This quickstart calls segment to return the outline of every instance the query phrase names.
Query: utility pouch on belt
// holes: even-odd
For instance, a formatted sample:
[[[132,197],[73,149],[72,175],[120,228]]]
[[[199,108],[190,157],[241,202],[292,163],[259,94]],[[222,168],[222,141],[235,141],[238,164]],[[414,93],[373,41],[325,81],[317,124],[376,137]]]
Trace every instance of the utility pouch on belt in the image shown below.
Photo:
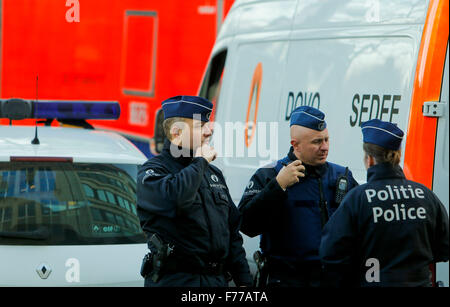
[[[151,272],[153,263],[152,262],[153,254],[151,253],[147,253],[144,257],[142,261],[140,272],[141,276],[145,278],[150,272]]]
[[[167,243],[165,244],[156,233],[151,236],[150,241],[156,249],[156,253],[152,256],[152,278],[153,282],[158,282],[164,272],[164,268],[166,260],[173,252],[174,247]]]

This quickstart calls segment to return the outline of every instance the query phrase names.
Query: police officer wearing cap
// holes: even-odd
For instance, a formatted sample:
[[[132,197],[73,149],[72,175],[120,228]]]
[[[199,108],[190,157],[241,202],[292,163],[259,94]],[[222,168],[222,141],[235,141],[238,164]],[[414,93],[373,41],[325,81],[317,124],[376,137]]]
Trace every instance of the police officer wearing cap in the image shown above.
[[[291,147],[287,156],[277,162],[257,170],[246,187],[239,208],[243,215],[241,231],[251,237],[261,235],[260,247],[265,262],[264,266],[266,273],[259,276],[267,276],[259,285],[280,286],[320,286],[321,265],[318,253],[322,228],[338,206],[343,195],[357,184],[348,168],[326,161],[329,148],[329,138],[324,115],[321,111],[312,107],[302,106],[295,109],[291,114],[290,125]]]
[[[449,260],[449,222],[446,210],[435,194],[422,184],[407,180],[400,166],[401,144],[404,134],[397,126],[391,123],[373,119],[362,124],[364,163],[367,170],[367,182],[349,192],[338,209],[325,227],[320,249],[320,255],[326,271],[330,286],[431,286],[429,264]]]
[[[138,213],[142,228],[148,237],[150,269],[141,274],[145,276],[145,286],[188,286],[195,287],[228,285],[227,272],[232,278],[237,286],[250,286],[252,282],[239,231],[241,216],[231,198],[221,170],[210,164],[215,158],[217,152],[207,143],[212,131],[208,123],[213,104],[204,98],[193,96],[177,96],[163,101],[164,120],[163,125],[167,137],[161,154],[150,159],[139,169],[137,191]]]

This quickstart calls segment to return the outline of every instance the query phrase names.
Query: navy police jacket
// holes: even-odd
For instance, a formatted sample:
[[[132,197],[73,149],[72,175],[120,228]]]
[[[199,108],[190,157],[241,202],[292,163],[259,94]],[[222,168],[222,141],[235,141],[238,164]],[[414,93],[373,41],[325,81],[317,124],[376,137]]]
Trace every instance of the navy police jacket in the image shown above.
[[[429,263],[449,260],[449,222],[446,210],[435,194],[423,185],[406,179],[401,168],[384,163],[368,168],[367,183],[349,192],[338,209],[325,227],[320,248],[320,256],[328,276],[333,276],[334,286],[430,286]]]
[[[174,256],[182,263],[194,263],[196,267],[203,267],[210,262],[222,263],[232,275],[237,285],[251,285],[252,281],[242,245],[243,241],[239,231],[241,216],[232,200],[221,171],[207,162],[204,158],[172,157],[170,150],[170,142],[166,139],[162,153],[148,160],[139,170],[137,191],[138,213],[142,228],[149,238],[155,232],[165,241],[174,245]],[[152,249],[150,242],[148,247]]]
[[[329,162],[317,167],[306,166],[306,175],[297,183],[283,191],[275,178],[283,166],[297,159],[291,146],[289,154],[275,164],[258,169],[248,184],[238,207],[243,215],[241,231],[251,237],[261,235],[260,247],[264,254],[275,259],[298,262],[319,260],[318,250],[321,238],[322,226],[320,203],[321,199],[326,202],[326,215],[331,216],[336,209],[335,194],[337,178],[346,173],[346,168]],[[348,189],[352,188],[358,184],[352,176],[351,172],[347,172]]]

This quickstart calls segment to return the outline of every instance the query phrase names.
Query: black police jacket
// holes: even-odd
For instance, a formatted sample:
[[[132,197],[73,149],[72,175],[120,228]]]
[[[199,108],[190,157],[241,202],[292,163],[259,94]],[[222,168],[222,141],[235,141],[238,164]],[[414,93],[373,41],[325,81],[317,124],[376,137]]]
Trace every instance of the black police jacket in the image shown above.
[[[220,170],[207,162],[204,158],[178,157],[173,157],[170,150],[170,143],[167,138],[162,153],[158,156],[151,158],[139,169],[137,191],[138,215],[144,232],[150,237],[153,233],[157,233],[164,241],[175,246],[173,257],[175,257],[180,265],[192,265],[196,267],[205,267],[209,263],[221,263],[232,275],[236,285],[251,285],[252,281],[245,255],[245,251],[242,246],[243,241],[239,231],[241,216],[231,198],[223,176]],[[153,252],[154,248],[149,241],[149,247]]]
[[[243,215],[241,231],[250,236],[261,235],[260,247],[264,254],[274,259],[291,262],[320,261],[318,251],[321,239],[322,225],[334,212],[338,206],[335,200],[335,196],[337,180],[342,176],[347,178],[348,184],[347,191],[358,185],[352,175],[351,171],[346,172],[345,167],[329,162],[319,166],[306,165],[306,176],[300,179],[300,181],[283,191],[276,180],[276,176],[283,166],[297,160],[292,147],[287,156],[273,164],[259,169],[251,178],[239,204],[239,208]]]
[[[430,286],[429,264],[449,260],[449,222],[446,210],[435,194],[423,185],[406,179],[402,170],[399,166],[394,167],[386,163],[373,166],[368,169],[367,183],[356,188],[349,192],[324,229],[320,249],[320,256],[328,275],[331,286]]]

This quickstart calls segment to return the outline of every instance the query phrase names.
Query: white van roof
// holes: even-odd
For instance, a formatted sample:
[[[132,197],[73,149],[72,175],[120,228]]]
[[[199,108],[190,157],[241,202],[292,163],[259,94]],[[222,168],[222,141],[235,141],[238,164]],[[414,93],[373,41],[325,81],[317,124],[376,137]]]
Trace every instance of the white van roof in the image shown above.
[[[9,162],[11,157],[72,157],[74,163],[112,163],[135,164],[142,164],[146,161],[146,157],[130,142],[118,134],[109,132],[74,128],[44,127],[39,126],[38,131],[39,145],[34,145],[30,143],[34,139],[35,133],[35,126],[0,126],[0,162],[5,161]]]
[[[303,0],[236,0],[226,18],[218,36],[216,42],[228,37],[242,34],[310,29],[325,29],[339,27],[357,26],[361,27],[377,25],[399,25],[412,24],[423,25],[425,21],[429,0],[420,0],[411,2],[400,0],[383,0],[371,1],[349,0],[331,1]],[[342,35],[348,34],[344,29]]]

